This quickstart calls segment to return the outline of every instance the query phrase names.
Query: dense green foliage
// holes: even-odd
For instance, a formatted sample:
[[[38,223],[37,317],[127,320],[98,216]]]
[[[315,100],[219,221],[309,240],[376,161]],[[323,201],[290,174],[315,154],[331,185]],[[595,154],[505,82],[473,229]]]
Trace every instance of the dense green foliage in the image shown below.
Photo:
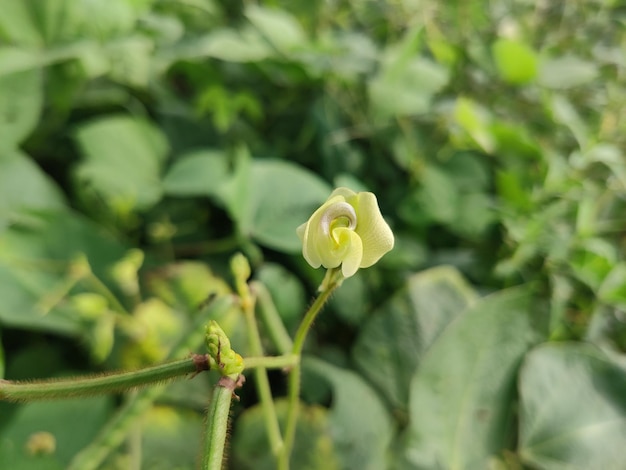
[[[346,281],[314,327],[304,364],[303,409],[292,467],[299,469],[622,469],[626,427],[626,260],[623,253],[626,218],[626,10],[617,0],[582,0],[569,2],[396,0],[337,2],[314,0],[251,2],[220,0],[0,0],[0,378],[19,379],[142,366],[163,360],[192,327],[200,304],[211,294],[232,291],[228,260],[240,250],[251,260],[255,278],[267,286],[286,325],[292,332],[323,274],[306,265],[295,230],[337,185],[374,192],[396,238],[396,247],[375,266]],[[74,401],[0,406],[0,468],[61,469],[98,434],[119,403],[114,397]],[[202,416],[210,391],[209,378],[202,377],[169,385],[138,420],[131,439],[144,443],[140,457],[123,447],[111,450],[105,468],[125,468],[139,457],[145,469],[195,469],[202,436]],[[251,379],[234,410],[229,463],[234,470],[274,468]],[[236,308],[219,319],[237,351],[246,356],[245,322]],[[54,434],[55,451],[31,440],[39,430]],[[271,374],[274,396],[284,396],[285,377]]]

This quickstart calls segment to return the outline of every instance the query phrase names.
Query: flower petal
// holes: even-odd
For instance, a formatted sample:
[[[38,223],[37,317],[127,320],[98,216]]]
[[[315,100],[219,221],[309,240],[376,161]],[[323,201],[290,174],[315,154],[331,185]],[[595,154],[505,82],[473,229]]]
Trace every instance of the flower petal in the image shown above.
[[[393,248],[394,244],[394,236],[389,226],[384,219],[379,209],[376,197],[373,193],[367,192],[361,192],[347,201],[354,206],[357,214],[357,226],[355,230],[361,239],[363,247],[363,255],[360,266],[362,269],[370,266],[377,262],[381,257]]]
[[[345,248],[345,250],[341,266],[344,279],[354,275],[360,267],[363,254],[363,245],[359,236],[353,231],[347,228],[339,228],[335,231],[340,231],[339,236],[340,242]]]

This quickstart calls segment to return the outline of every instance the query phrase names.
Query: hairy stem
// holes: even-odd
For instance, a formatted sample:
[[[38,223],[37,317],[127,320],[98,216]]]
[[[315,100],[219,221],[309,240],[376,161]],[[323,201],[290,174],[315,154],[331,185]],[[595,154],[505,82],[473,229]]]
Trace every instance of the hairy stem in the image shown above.
[[[224,449],[226,444],[230,406],[234,390],[237,386],[237,380],[230,376],[222,376],[216,385],[208,411],[208,421],[205,436],[204,452],[202,470],[221,470],[223,466]]]
[[[208,356],[194,354],[192,357],[131,371],[109,373],[95,376],[79,377],[22,382],[0,380],[0,400],[17,401],[25,401],[59,399],[119,392],[138,387],[160,382],[209,369]]]
[[[333,292],[344,281],[339,267],[334,269],[329,269],[321,285],[319,294],[305,315],[296,333],[293,344],[292,350],[292,354],[298,358],[297,364],[291,369],[288,384],[288,403],[287,418],[285,430],[285,441],[283,450],[279,456],[278,467],[281,470],[288,470],[290,455],[294,444],[297,421],[299,409],[299,400],[301,381],[301,355],[307,335],[314,321]]]
[[[156,386],[140,390],[136,395],[124,403],[100,431],[94,440],[78,454],[74,458],[70,463],[68,470],[96,470],[111,452],[115,450],[124,440],[131,430],[136,418],[140,416],[151,407],[153,403],[161,394],[165,388],[164,386]],[[188,332],[172,350],[168,356],[172,358],[186,354],[189,350],[194,350],[202,344],[204,339],[204,324],[210,318],[219,318],[234,305],[234,298],[230,296],[224,296],[212,300],[196,317]]]

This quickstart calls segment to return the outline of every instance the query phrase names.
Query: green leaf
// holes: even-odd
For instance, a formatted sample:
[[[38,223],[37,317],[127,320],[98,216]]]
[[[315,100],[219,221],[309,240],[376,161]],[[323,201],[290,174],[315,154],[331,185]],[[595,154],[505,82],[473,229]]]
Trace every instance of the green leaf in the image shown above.
[[[29,218],[28,210],[55,209],[61,209],[65,202],[61,191],[51,179],[26,155],[18,151],[12,151],[0,156],[0,232],[13,221],[25,220]]]
[[[223,195],[226,205],[242,233],[271,248],[286,252],[296,252],[302,249],[301,243],[296,234],[296,228],[308,220],[311,215],[326,199],[331,191],[330,186],[313,173],[289,162],[271,159],[255,160],[248,162],[247,158],[243,158],[229,184],[225,186]]]
[[[0,296],[2,300],[0,307],[0,321],[8,325],[53,331],[59,333],[76,335],[84,331],[85,326],[65,301],[66,287],[71,281],[72,264],[82,253],[86,256],[93,271],[100,279],[106,279],[107,268],[124,255],[126,249],[121,244],[102,233],[92,224],[69,212],[51,212],[43,214],[32,214],[28,224],[15,224],[0,234]]]
[[[410,277],[405,287],[377,310],[361,330],[353,349],[352,355],[356,364],[361,371],[380,391],[393,406],[402,410],[407,410],[410,384],[417,367],[426,352],[448,324],[475,302],[477,297],[474,291],[454,268],[443,266],[424,271]]]
[[[547,88],[556,89],[567,89],[583,85],[595,80],[599,73],[598,67],[593,63],[582,59],[573,55],[565,55],[565,56],[544,60],[540,67],[538,80],[541,85]]]
[[[619,262],[613,266],[606,276],[599,288],[597,294],[600,300],[608,304],[615,306],[621,310],[622,309],[626,308],[626,262]]]
[[[491,117],[487,110],[469,98],[459,97],[457,100],[453,116],[454,120],[482,150],[488,153],[493,152],[495,148],[495,144],[494,137],[490,129]]]
[[[0,16],[0,34],[7,37],[13,43],[22,46],[37,47],[42,45],[43,39],[32,16],[32,2],[16,0],[0,0],[0,10],[2,13]]]
[[[287,53],[299,46],[306,44],[306,37],[304,31],[298,21],[285,10],[265,8],[251,4],[245,9],[245,15],[251,23],[259,32],[263,40],[268,41],[272,47],[283,53]]]
[[[336,470],[340,468],[333,449],[333,442],[330,436],[329,412],[321,406],[301,404],[296,430],[296,437],[290,461],[292,468],[314,470]],[[245,410],[237,421],[232,440],[232,458],[234,463],[233,468],[240,470],[275,470],[278,466],[271,451],[267,437],[264,414],[259,404]],[[283,431],[287,413],[287,400],[276,400],[276,408]]]
[[[166,138],[161,131],[148,122],[140,119],[127,116],[113,116],[99,119],[80,127],[76,135],[76,139],[82,150],[84,161],[78,166],[76,173],[83,190],[92,190],[106,201],[109,206],[117,211],[124,211],[148,209],[160,200],[162,193],[160,178],[160,171],[168,151],[168,146]]]
[[[541,317],[533,303],[530,288],[516,288],[494,294],[483,299],[449,325],[429,350],[421,362],[411,384],[410,407],[410,420],[405,458],[415,468],[442,468],[456,470],[488,468],[489,458],[511,444],[514,436],[511,427],[517,370],[525,353],[543,337],[537,330]]]
[[[561,343],[540,345],[527,356],[522,369],[520,379],[520,437],[519,454],[527,465],[545,470],[580,470],[595,469],[618,470],[624,467],[623,445],[626,440],[626,376],[624,368],[613,361],[599,350],[588,344]]]
[[[166,63],[184,59],[195,59],[207,57],[238,63],[257,62],[273,56],[275,53],[267,42],[263,41],[258,32],[249,27],[239,31],[227,28],[217,29],[203,36],[175,45],[161,53],[161,57]]]
[[[214,196],[219,194],[218,188],[229,176],[227,155],[223,151],[213,150],[201,150],[188,153],[176,160],[167,173],[163,181],[164,190],[167,194],[175,196]]]
[[[418,191],[417,196],[419,202],[424,213],[428,215],[433,220],[437,222],[450,224],[456,221],[459,203],[459,193],[453,179],[447,172],[442,170],[435,166],[429,165],[423,171],[421,178],[421,185]]]
[[[354,372],[342,369],[317,359],[307,357],[302,364],[306,371],[311,371],[329,382],[333,389],[333,404],[330,417],[330,432],[337,457],[342,463],[341,468],[348,469],[352,468],[376,470],[386,468],[386,460],[388,449],[394,435],[394,429],[391,417],[381,400],[370,386]]]
[[[4,350],[2,346],[1,337],[1,329],[0,332],[0,379],[3,379],[5,374],[5,365]]]
[[[538,61],[536,53],[531,47],[524,43],[509,39],[498,39],[492,45],[492,52],[497,69],[502,79],[509,83],[517,85],[526,84],[532,82],[537,75],[538,65]]]
[[[12,418],[10,424],[5,428],[0,436],[0,449],[4,447],[0,453],[0,463],[4,460],[14,464],[10,466],[2,465],[2,468],[28,468],[33,460],[37,462],[40,457],[31,455],[24,450],[27,443],[33,434],[39,432],[46,432],[52,435],[56,444],[52,457],[47,463],[51,467],[37,467],[31,466],[31,468],[62,468],[51,465],[53,461],[66,467],[72,457],[92,440],[105,422],[113,407],[113,400],[109,397],[97,397],[85,399],[48,402],[39,402],[22,405]]]
[[[203,420],[201,415],[190,410],[178,409],[168,406],[155,406],[148,411],[141,421],[142,435],[142,468],[154,470],[195,470],[203,433]]]
[[[256,271],[256,277],[266,286],[279,313],[283,321],[287,327],[295,326],[306,307],[306,294],[303,286],[300,280],[296,276],[279,264],[273,263],[265,263]]]
[[[429,111],[433,96],[447,84],[449,77],[447,69],[428,59],[419,57],[408,61],[397,58],[394,53],[389,53],[389,58],[378,75],[369,81],[368,91],[372,112],[377,119],[383,121],[395,116],[422,114]]]
[[[33,130],[38,122],[43,103],[42,70],[32,69],[5,75],[0,75],[0,155],[21,143]]]

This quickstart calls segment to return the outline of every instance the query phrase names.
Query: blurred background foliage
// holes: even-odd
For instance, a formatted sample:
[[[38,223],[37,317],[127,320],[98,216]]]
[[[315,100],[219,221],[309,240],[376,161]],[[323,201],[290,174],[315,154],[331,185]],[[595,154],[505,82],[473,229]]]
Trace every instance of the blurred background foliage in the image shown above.
[[[193,328],[200,303],[210,295],[231,292],[228,259],[238,250],[250,257],[256,278],[267,286],[286,325],[293,330],[322,276],[303,261],[295,230],[337,185],[374,192],[396,236],[396,248],[376,266],[347,281],[316,325],[305,365],[303,410],[293,468],[400,469],[622,469],[626,424],[624,353],[626,349],[626,262],[624,258],[626,193],[626,7],[617,0],[542,1],[514,0],[243,1],[207,0],[0,0],[0,378],[23,379],[141,366],[165,359],[170,349]],[[108,397],[89,400],[0,407],[0,468],[63,469],[109,419],[119,400]],[[139,418],[143,468],[195,468],[210,380],[200,377],[167,387],[144,417]],[[230,465],[232,469],[274,468],[251,381],[234,411]],[[220,319],[238,351],[246,353],[245,326],[236,309]],[[139,468],[127,448],[113,449],[102,468]],[[276,397],[284,394],[284,375],[271,374]],[[52,433],[55,447],[36,440],[40,430]]]

